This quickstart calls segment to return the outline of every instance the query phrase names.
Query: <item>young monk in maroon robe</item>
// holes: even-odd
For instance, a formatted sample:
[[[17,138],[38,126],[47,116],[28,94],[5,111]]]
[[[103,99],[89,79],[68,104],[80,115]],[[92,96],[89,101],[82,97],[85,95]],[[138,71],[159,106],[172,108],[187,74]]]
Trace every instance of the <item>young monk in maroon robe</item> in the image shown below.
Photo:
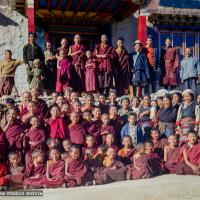
[[[84,155],[85,154],[85,150],[88,149],[93,149],[95,151],[95,155],[97,151],[97,146],[95,141],[95,137],[93,135],[89,135],[89,133],[86,137],[86,144],[82,149],[82,154]]]
[[[128,135],[127,135],[123,137],[122,142],[123,148],[122,148],[118,151],[118,155],[123,163],[126,165],[131,164],[132,161],[131,160],[133,156],[134,152],[134,148],[132,144],[132,138]]]
[[[109,115],[107,114],[103,114],[101,118],[102,122],[102,125],[100,131],[102,137],[102,141],[104,145],[105,143],[105,139],[107,134],[109,133],[113,134],[114,138],[115,136],[115,132],[114,127],[110,125]]]
[[[30,100],[27,104],[27,113],[23,115],[22,119],[21,117],[22,122],[24,122],[28,129],[30,126],[30,121],[31,117],[39,114],[38,111],[37,107],[35,102],[31,101]]]
[[[56,92],[61,93],[68,87],[71,86],[72,72],[71,66],[69,58],[68,58],[65,50],[61,50],[60,53],[60,60],[58,61],[57,72],[56,90]]]
[[[50,137],[53,138],[62,139],[66,138],[66,132],[67,128],[65,123],[62,117],[60,117],[61,111],[59,107],[55,105],[55,106],[52,107],[50,112],[51,114],[51,116],[49,120],[50,130]]]
[[[97,45],[94,51],[95,55],[97,58],[97,60],[99,68],[98,77],[99,87],[101,91],[101,92],[105,92],[106,96],[110,87],[111,89],[113,85],[113,76],[115,72],[113,62],[114,62],[114,58],[115,52],[113,48],[114,47],[109,46],[108,43],[108,39],[106,35],[104,33],[101,37],[101,43]]]
[[[72,61],[72,65],[74,69],[72,86],[74,90],[79,91],[83,91],[85,87],[84,69],[85,64],[86,60],[85,52],[85,48],[82,44],[81,46],[81,39],[80,35],[75,35],[74,38],[74,45],[70,46],[68,55],[71,57]]]
[[[69,158],[70,154],[70,150],[71,146],[70,140],[66,139],[65,140],[64,139],[62,143],[64,151],[62,152],[61,156],[64,161]]]
[[[64,122],[67,126],[70,124],[70,115],[69,117],[70,113],[70,108],[69,104],[65,103],[61,106],[61,117],[63,118]]]
[[[34,101],[36,103],[38,110],[39,115],[43,118],[44,118],[44,119],[48,117],[48,107],[45,101],[39,98],[40,92],[38,88],[32,88],[31,91],[32,101]]]
[[[146,154],[145,153],[145,148],[144,144],[140,143],[136,145],[135,149],[135,153],[133,157],[133,163],[130,165],[128,165],[127,179],[129,180],[133,179],[144,179],[152,177],[153,173],[151,168],[150,167],[148,158]]]
[[[171,173],[171,174],[175,173],[176,161],[179,155],[180,149],[180,147],[178,147],[178,141],[176,135],[170,135],[168,139],[168,146],[167,144],[164,148],[164,163],[165,161],[164,165],[166,173]]]
[[[79,120],[81,123],[83,120],[81,108],[82,105],[80,101],[78,100],[77,100],[73,102],[71,110],[71,114],[73,112],[77,113],[80,119]]]
[[[70,141],[72,144],[76,144],[81,146],[85,145],[85,140],[86,132],[85,130],[79,121],[80,118],[78,114],[74,112],[72,112],[70,116],[71,124],[69,126],[69,137]]]
[[[14,109],[10,109],[8,113],[8,122],[6,126],[5,126],[3,130],[4,130],[5,134],[9,144],[9,148],[10,152],[14,151],[18,151],[22,153],[24,149],[23,150],[25,138],[25,132],[26,128],[22,121],[18,119],[17,118],[17,111]]]
[[[152,169],[153,175],[154,176],[161,175],[163,171],[163,163],[159,157],[157,153],[153,152],[153,143],[151,141],[147,141],[146,143],[145,141],[145,154],[146,154],[149,161],[150,168]]]
[[[123,95],[128,94],[129,90],[130,71],[130,62],[129,55],[127,51],[124,46],[124,39],[120,37],[117,41],[117,47],[115,50],[116,54],[115,59],[115,64],[117,69],[116,86],[118,93],[118,95],[122,96]]]
[[[177,159],[177,165],[175,169],[176,174],[181,175],[196,175],[200,176],[200,143],[198,143],[198,138],[195,132],[190,131],[188,134],[188,143],[181,147],[180,153]]]
[[[154,127],[151,131],[151,140],[153,144],[154,149],[152,150],[156,153],[157,153],[161,160],[163,160],[164,156],[164,146],[167,145],[168,142],[167,139],[163,138],[160,137],[160,133],[159,129],[155,128]]]
[[[45,158],[44,154],[45,153],[40,150],[36,150],[32,152],[32,160],[26,167],[26,169],[24,175],[24,179],[23,184],[24,188],[42,188],[43,186],[43,176],[45,176],[45,167],[46,169],[44,162],[44,158]]]
[[[85,104],[83,105],[81,109],[83,113],[86,109],[87,110],[92,111],[94,107],[94,96],[92,94],[88,94],[85,99]]]
[[[101,116],[102,112],[100,108],[101,107],[94,107],[92,111],[93,118],[92,119],[96,124],[98,128],[99,129],[100,129],[102,125]]]
[[[46,174],[43,178],[43,184],[45,188],[50,188],[65,187],[64,181],[64,177],[65,165],[63,160],[61,160],[61,156],[60,151],[56,148],[52,148],[50,151],[50,157],[51,159],[47,161],[46,168]]]
[[[87,59],[85,66],[85,83],[86,91],[89,92],[94,92],[98,90],[97,73],[98,67],[97,69],[97,64],[96,59],[92,58],[92,52],[88,50],[86,53]]]
[[[100,144],[101,140],[101,137],[99,129],[96,122],[92,120],[92,115],[90,111],[87,110],[83,112],[83,117],[84,121],[82,123],[83,126],[86,131],[86,133],[94,136],[96,145]]]
[[[20,160],[19,154],[15,152],[11,152],[9,155],[9,165],[10,163],[9,170],[9,174],[5,176],[5,177],[7,181],[8,186],[10,186],[10,189],[19,189],[24,187],[22,186],[24,175],[24,171],[25,169]]]
[[[67,187],[73,187],[83,185],[88,185],[92,184],[93,179],[92,175],[88,170],[86,166],[80,157],[80,150],[78,146],[74,145],[72,145],[70,151],[70,156],[65,162],[65,177],[64,177]]]
[[[107,100],[105,95],[103,94],[99,94],[98,99],[99,103],[98,106],[101,110],[102,114],[107,113],[108,113],[109,109],[109,107],[106,101]]]
[[[106,136],[105,141],[105,147],[108,148],[106,147],[111,147],[115,149],[116,155],[118,153],[119,149],[119,148],[116,144],[114,135],[112,133],[108,133]]]
[[[32,99],[31,94],[31,93],[27,91],[25,91],[22,96],[22,102],[19,106],[20,114],[20,119],[22,119],[24,115],[28,113],[27,106],[29,101],[31,101],[31,97]]]
[[[125,180],[126,178],[126,168],[121,161],[117,161],[116,158],[116,153],[114,148],[112,147],[108,147],[106,151],[107,156],[105,158],[103,162],[104,170],[105,175],[106,173],[107,178],[106,182],[121,181]]]

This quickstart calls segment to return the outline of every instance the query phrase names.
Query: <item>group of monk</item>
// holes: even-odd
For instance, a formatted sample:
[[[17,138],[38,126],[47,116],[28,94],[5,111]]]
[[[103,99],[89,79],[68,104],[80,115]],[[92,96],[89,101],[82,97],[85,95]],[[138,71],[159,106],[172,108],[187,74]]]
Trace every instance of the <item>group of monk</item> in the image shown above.
[[[200,142],[198,144],[200,128],[200,95],[195,100],[195,95],[193,91],[188,89],[181,93],[166,94],[165,96],[152,99],[147,95],[142,98],[134,97],[131,99],[126,96],[119,98],[117,96],[117,91],[113,89],[109,91],[108,97],[102,93],[96,96],[90,93],[81,96],[75,91],[69,87],[61,94],[54,91],[51,96],[51,101],[46,102],[40,98],[40,89],[34,88],[23,93],[21,105],[17,105],[13,99],[7,98],[5,104],[0,105],[1,122],[0,137],[0,183],[1,189],[40,188],[50,188],[83,186],[104,184],[113,182],[127,180],[144,179],[169,173],[180,175],[200,175]]]

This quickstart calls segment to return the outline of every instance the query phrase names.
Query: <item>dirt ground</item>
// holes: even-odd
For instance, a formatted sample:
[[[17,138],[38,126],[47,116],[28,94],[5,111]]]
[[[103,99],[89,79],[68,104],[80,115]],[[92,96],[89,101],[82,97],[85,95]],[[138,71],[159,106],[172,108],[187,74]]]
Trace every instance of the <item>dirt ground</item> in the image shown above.
[[[127,181],[98,186],[83,187],[68,189],[63,188],[61,189],[45,189],[43,197],[0,197],[0,200],[19,200],[23,199],[38,200],[40,199],[45,200],[200,200],[200,177],[194,176],[184,176],[169,175],[165,175],[154,178],[145,180]]]

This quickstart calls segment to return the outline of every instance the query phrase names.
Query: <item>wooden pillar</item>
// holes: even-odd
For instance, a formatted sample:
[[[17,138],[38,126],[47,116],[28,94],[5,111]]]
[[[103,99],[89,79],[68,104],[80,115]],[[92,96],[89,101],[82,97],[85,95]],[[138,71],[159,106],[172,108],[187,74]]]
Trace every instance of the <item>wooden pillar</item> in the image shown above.
[[[34,0],[27,0],[26,15],[27,13],[28,23],[28,32],[35,32],[35,28],[34,13]]]
[[[139,17],[138,24],[138,38],[141,42],[143,45],[144,46],[146,46],[147,30],[147,28],[146,15],[142,15],[142,13]]]

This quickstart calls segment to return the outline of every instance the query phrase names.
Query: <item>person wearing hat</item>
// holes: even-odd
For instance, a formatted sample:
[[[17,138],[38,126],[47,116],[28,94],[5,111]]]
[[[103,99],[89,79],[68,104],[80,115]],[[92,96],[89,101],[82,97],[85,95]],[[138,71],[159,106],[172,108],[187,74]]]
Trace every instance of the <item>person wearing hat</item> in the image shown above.
[[[142,52],[142,45],[140,41],[138,40],[136,40],[134,44],[134,46],[136,54],[134,55],[133,56],[133,63],[132,70],[133,74],[132,78],[132,82],[134,90],[134,96],[139,96],[139,97],[143,96],[148,95],[148,83],[150,79],[150,76],[148,62],[147,58],[144,52]]]
[[[14,87],[14,80],[15,72],[18,66],[22,64],[24,62],[20,60],[16,60],[12,58],[12,52],[10,50],[6,50],[5,52],[5,56],[4,60],[0,61],[0,96],[6,95],[10,95],[13,87]]]
[[[177,127],[176,133],[178,134],[180,138],[180,142],[182,142],[187,141],[187,137],[188,131],[192,130],[199,131],[200,113],[200,108],[199,106],[195,104],[194,97],[195,96],[194,92],[190,89],[185,89],[182,94],[183,98],[183,102],[180,106],[178,111],[176,123]]]
[[[29,40],[28,44],[24,46],[23,51],[23,59],[26,66],[27,75],[27,79],[29,86],[33,77],[32,78],[32,74],[31,71],[33,67],[33,62],[35,59],[39,59],[42,62],[45,60],[43,52],[41,48],[35,41],[36,36],[35,33],[31,32],[30,31],[28,40]]]
[[[185,56],[181,62],[181,66],[180,75],[181,81],[184,83],[185,89],[191,89],[196,92],[197,79],[199,79],[200,81],[200,65],[198,60],[193,56],[192,57],[192,52],[191,48],[187,48],[185,54]]]
[[[143,49],[147,57],[149,68],[150,75],[151,79],[150,81],[152,90],[152,93],[156,93],[156,86],[157,74],[157,70],[159,67],[159,57],[157,47],[156,49],[153,45],[153,40],[151,35],[150,34],[147,38],[146,43],[146,48]]]
[[[161,63],[160,61],[161,67],[161,80],[160,84],[166,89],[173,89],[178,86],[177,75],[177,70],[179,66],[179,57],[176,48],[172,46],[172,40],[171,38],[167,38],[165,42],[166,47],[165,48],[161,50]]]

